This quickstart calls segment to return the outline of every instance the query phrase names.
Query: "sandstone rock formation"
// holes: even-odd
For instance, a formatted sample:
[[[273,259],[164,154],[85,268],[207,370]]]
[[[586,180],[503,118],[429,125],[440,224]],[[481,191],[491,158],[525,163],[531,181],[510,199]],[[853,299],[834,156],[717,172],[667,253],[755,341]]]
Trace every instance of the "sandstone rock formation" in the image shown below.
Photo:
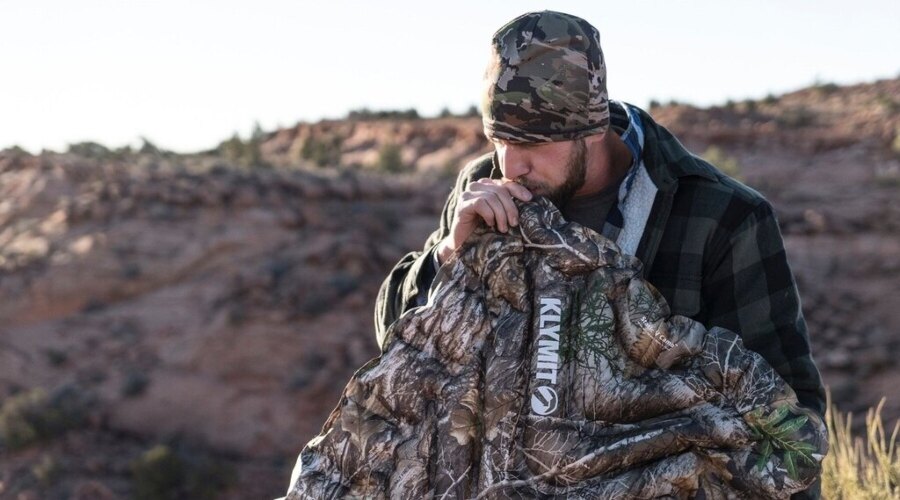
[[[446,154],[447,161],[485,149],[478,119],[307,123],[269,134],[259,147],[273,168],[242,168],[209,154],[171,156],[148,153],[102,157],[79,154],[0,152],[0,404],[40,388],[52,396],[59,388],[83,394],[95,402],[77,429],[17,451],[6,451],[0,462],[1,497],[31,490],[40,498],[68,498],[90,481],[98,481],[122,499],[133,495],[128,463],[161,441],[194,441],[236,466],[237,483],[228,490],[233,499],[283,495],[297,451],[319,431],[352,371],[377,354],[371,318],[376,289],[397,258],[420,245],[433,228],[450,183],[432,170],[444,161],[423,162]],[[900,353],[900,260],[900,142],[897,138],[900,79],[843,88],[811,88],[771,99],[705,109],[665,106],[652,111],[699,155],[715,147],[737,165],[737,175],[773,202],[785,234],[788,256],[797,275],[815,357],[841,409],[859,412],[888,394],[884,412],[888,426],[900,415],[900,398],[895,397],[900,371],[894,361]],[[304,133],[324,139],[340,130],[344,152],[377,159],[383,145],[399,141],[410,174],[382,175],[364,160],[348,156],[321,168],[302,156]],[[44,453],[74,458],[59,459],[57,480],[44,488],[31,469],[41,469]],[[262,494],[258,483],[271,485]]]

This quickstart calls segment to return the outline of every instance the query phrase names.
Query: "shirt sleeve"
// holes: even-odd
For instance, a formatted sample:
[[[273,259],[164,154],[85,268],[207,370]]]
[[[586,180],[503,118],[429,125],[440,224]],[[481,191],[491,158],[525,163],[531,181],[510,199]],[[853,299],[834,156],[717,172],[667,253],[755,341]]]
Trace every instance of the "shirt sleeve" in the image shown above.
[[[396,264],[380,287],[375,306],[375,326],[376,338],[379,348],[383,348],[390,325],[406,311],[426,302],[429,289],[438,269],[434,247],[449,234],[459,194],[464,191],[473,177],[478,178],[485,176],[490,163],[480,168],[480,164],[474,162],[461,171],[445,203],[439,221],[439,226],[426,240],[423,251],[409,252]]]
[[[812,356],[806,322],[803,316],[796,282],[787,261],[783,240],[774,211],[768,201],[762,200],[751,211],[730,236],[719,255],[710,259],[711,267],[705,274],[702,294],[710,327],[719,326],[739,333],[746,347],[759,353],[794,390],[800,403],[824,417],[825,407],[825,394],[820,374]]]

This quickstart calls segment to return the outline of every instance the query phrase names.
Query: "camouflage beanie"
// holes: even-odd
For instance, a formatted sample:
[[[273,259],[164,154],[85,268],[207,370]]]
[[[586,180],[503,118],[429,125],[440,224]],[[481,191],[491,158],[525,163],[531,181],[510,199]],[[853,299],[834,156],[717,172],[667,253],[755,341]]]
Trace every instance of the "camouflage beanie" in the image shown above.
[[[493,35],[491,61],[485,74],[482,110],[484,133],[490,139],[500,139],[515,143],[571,140],[607,131],[609,123],[608,96],[606,86],[606,67],[600,44],[599,32],[584,19],[558,12],[544,11],[523,14],[502,27]]]

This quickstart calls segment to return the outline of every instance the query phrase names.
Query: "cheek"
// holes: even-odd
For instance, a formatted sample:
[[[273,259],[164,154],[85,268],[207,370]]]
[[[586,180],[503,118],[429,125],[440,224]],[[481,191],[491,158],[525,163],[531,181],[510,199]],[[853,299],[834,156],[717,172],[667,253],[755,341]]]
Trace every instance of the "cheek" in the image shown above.
[[[557,187],[566,181],[565,169],[565,165],[547,165],[547,168],[542,169],[539,171],[534,172],[533,179],[548,187]]]

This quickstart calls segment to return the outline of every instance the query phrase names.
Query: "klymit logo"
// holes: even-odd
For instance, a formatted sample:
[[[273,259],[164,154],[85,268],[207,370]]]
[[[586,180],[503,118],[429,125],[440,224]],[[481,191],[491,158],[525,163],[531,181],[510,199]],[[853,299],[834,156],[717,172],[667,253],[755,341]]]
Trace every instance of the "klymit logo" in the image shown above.
[[[556,392],[553,388],[546,386],[538,386],[532,396],[531,401],[532,409],[535,414],[543,416],[553,413],[556,409],[558,405],[558,397]]]
[[[556,385],[559,366],[558,350],[559,346],[559,330],[561,318],[561,300],[552,298],[540,297],[539,333],[537,340],[538,347],[535,378],[539,380],[546,380],[549,385],[536,386],[531,399],[531,405],[534,413],[542,416],[552,414],[558,407],[558,395],[552,386]]]

